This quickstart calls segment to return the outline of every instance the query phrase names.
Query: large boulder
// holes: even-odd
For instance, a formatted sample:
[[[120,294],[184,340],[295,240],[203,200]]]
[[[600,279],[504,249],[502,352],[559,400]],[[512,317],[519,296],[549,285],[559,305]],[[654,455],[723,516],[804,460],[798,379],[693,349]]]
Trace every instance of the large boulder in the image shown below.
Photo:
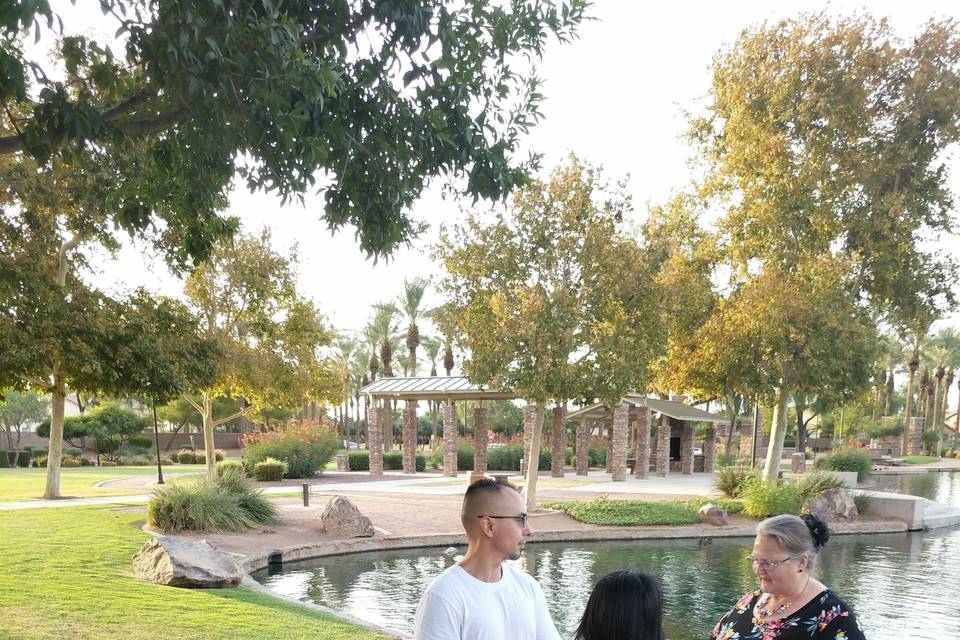
[[[850,494],[845,488],[835,487],[821,492],[809,500],[807,504],[807,510],[826,522],[835,521],[848,521],[855,520],[859,515],[855,502]]]
[[[234,558],[228,554],[217,550],[204,541],[195,542],[164,536],[158,536],[147,542],[133,557],[133,568],[136,575],[151,582],[171,586],[197,588],[225,588],[239,585],[244,576],[244,571]]]
[[[327,504],[320,516],[322,527],[331,536],[344,538],[361,537],[370,537],[374,535],[374,528],[370,519],[362,514],[357,507],[344,496],[335,496]]]
[[[701,523],[717,526],[723,526],[728,524],[728,515],[726,510],[715,505],[711,504],[704,504],[699,510],[699,519]]]

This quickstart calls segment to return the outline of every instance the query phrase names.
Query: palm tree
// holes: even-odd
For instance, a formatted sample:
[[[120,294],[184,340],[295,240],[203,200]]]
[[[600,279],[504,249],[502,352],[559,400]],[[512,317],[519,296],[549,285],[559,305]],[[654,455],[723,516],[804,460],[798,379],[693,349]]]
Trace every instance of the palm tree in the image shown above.
[[[349,415],[345,416],[344,406],[348,414],[349,410],[349,400],[351,395],[350,386],[350,366],[351,358],[357,346],[355,341],[347,336],[341,335],[336,338],[334,345],[337,350],[336,362],[341,373],[342,387],[342,395],[340,407],[340,423],[344,438],[349,442]]]
[[[443,365],[446,371],[446,375],[450,377],[454,364],[454,358],[451,344],[447,342],[445,349],[443,361]]]
[[[913,380],[916,372],[919,366],[919,355],[916,343],[908,362],[908,379],[905,397],[904,422],[904,433],[902,449],[902,455],[913,453],[908,446],[911,413],[910,412],[911,408]]]
[[[431,365],[430,376],[437,377],[437,361],[442,344],[441,339],[429,336],[422,337],[422,343],[426,352]],[[439,409],[439,403],[436,401],[429,401],[432,420],[432,433],[430,445],[432,449],[437,438],[438,425],[437,424],[437,417]]]
[[[935,380],[934,392],[932,404],[932,423],[938,435],[938,455],[942,442],[942,429],[946,414],[948,389],[952,381],[952,375],[945,385],[944,380],[949,367],[950,371],[960,364],[960,336],[953,328],[945,328],[929,339],[928,355],[932,364],[936,364],[934,376]]]
[[[404,278],[404,294],[397,300],[408,322],[408,327],[406,333],[406,344],[408,352],[409,366],[407,374],[412,377],[417,375],[417,362],[416,351],[421,341],[417,321],[424,315],[422,307],[423,298],[430,281],[426,278],[417,277],[410,280]]]
[[[371,376],[375,374],[374,367],[377,350],[380,357],[379,361],[381,377],[393,377],[392,362],[394,352],[400,341],[399,326],[396,317],[399,312],[393,304],[387,303],[378,303],[373,306],[374,313],[364,330],[365,338],[371,346],[372,353],[370,358]],[[390,422],[388,433],[384,433],[384,450],[391,450],[393,445],[392,408],[390,401],[384,401],[384,407]]]

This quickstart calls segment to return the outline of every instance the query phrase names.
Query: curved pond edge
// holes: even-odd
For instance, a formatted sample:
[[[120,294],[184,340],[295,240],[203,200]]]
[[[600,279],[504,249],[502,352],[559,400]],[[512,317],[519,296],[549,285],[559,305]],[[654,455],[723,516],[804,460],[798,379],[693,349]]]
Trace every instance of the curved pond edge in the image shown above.
[[[456,546],[466,546],[466,534],[433,534],[413,536],[392,536],[331,540],[322,543],[282,549],[265,549],[240,558],[239,562],[247,574],[244,578],[243,585],[265,595],[293,604],[317,611],[394,639],[409,640],[409,636],[400,635],[394,630],[383,628],[340,611],[280,594],[252,578],[249,574],[273,565],[356,553]],[[755,535],[756,525],[721,526],[688,526],[636,527],[611,527],[593,530],[540,531],[536,533],[531,542],[579,542],[617,540],[705,539],[751,537]],[[831,524],[831,533],[838,535],[908,533],[906,522],[892,520]]]

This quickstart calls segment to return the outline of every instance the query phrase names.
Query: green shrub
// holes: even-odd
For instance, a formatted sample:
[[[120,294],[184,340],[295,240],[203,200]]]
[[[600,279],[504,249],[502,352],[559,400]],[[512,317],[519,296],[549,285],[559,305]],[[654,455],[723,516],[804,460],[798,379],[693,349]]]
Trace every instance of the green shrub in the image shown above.
[[[48,455],[48,447],[42,446],[30,445],[32,446],[25,446],[24,449],[31,452],[34,458],[40,455]]]
[[[147,517],[150,525],[168,533],[178,533],[184,531],[233,531],[246,529],[261,524],[272,524],[278,522],[277,509],[240,473],[233,468],[213,480],[202,478],[191,482],[166,485],[156,489],[147,506]]]
[[[154,443],[152,438],[148,436],[137,434],[128,436],[128,441],[131,447],[150,450]]]
[[[66,455],[74,457],[80,457],[83,455],[84,451],[82,448],[76,447],[67,447],[65,450]]]
[[[858,475],[858,481],[863,481],[868,477],[872,468],[872,463],[869,456],[865,453],[856,449],[852,449],[848,448],[839,450],[832,455],[817,460],[813,467],[818,470],[841,471],[855,471]]]
[[[457,469],[460,471],[474,470],[474,463],[475,451],[473,446],[463,442],[459,442],[457,449]]]
[[[176,452],[175,457],[177,462],[183,464],[192,464],[196,462],[196,456],[194,451],[190,449],[182,448]]]
[[[606,467],[607,461],[607,451],[606,447],[590,447],[588,450],[588,463],[589,467]]]
[[[858,494],[853,495],[853,500],[856,507],[859,515],[865,515],[869,512],[870,508],[870,499],[868,495]]]
[[[336,431],[327,426],[314,424],[289,425],[280,430],[257,435],[246,443],[243,456],[249,468],[269,458],[285,462],[288,466],[288,478],[308,478],[321,473],[341,445]]]
[[[108,460],[101,460],[100,465],[102,467],[114,467],[118,466],[116,462]]]
[[[939,437],[935,430],[930,429],[922,432],[921,435],[921,444],[925,452],[930,455],[936,455],[935,451],[939,440]]]
[[[41,467],[45,468],[47,463],[48,456],[45,454],[41,454],[34,458],[34,465],[37,467]]]
[[[487,454],[487,468],[490,470],[507,471],[518,471],[520,468],[520,461],[523,455],[523,446],[519,445],[508,445],[493,447],[488,447]]]
[[[352,451],[347,454],[348,457],[349,471],[369,471],[369,452],[365,451]]]
[[[137,455],[135,456],[126,456],[121,459],[121,464],[125,466],[149,466],[155,464],[155,459],[141,455]]]
[[[12,466],[12,458],[10,454],[15,452],[7,451],[9,450],[0,449],[0,468],[8,468]]]
[[[403,451],[390,451],[383,454],[383,466],[385,470],[403,470]],[[426,456],[419,452],[415,454],[415,467],[417,471],[424,471],[426,468]],[[366,462],[368,469],[369,463],[369,458]]]
[[[69,468],[80,467],[81,465],[80,461],[76,458],[70,457],[64,457],[61,461],[61,468]]]
[[[837,475],[829,472],[815,472],[792,481],[803,504],[820,493],[829,489],[840,487],[844,486],[842,479]]]
[[[257,463],[253,467],[253,477],[260,481],[281,481],[287,472],[287,466],[284,462],[271,458],[265,460]]]
[[[230,460],[228,461],[221,461],[216,463],[215,470],[217,477],[221,477],[226,473],[235,471],[243,475],[246,473],[245,468],[242,462],[234,460]]]
[[[755,469],[745,466],[722,466],[717,468],[714,487],[725,495],[731,498],[739,498],[746,481],[756,477]]]
[[[802,503],[795,483],[785,483],[771,486],[757,478],[751,478],[745,482],[740,492],[740,496],[744,504],[743,512],[752,517],[759,519],[782,514],[788,514],[799,515]]]
[[[19,450],[21,451],[11,452],[14,456],[19,455],[16,459],[16,463],[18,467],[29,467],[32,456],[31,452],[27,450]]]

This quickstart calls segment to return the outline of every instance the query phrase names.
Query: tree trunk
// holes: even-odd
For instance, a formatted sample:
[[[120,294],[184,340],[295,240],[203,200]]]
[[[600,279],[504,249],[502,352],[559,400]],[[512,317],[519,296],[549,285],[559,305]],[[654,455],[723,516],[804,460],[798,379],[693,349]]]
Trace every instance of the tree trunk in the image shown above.
[[[795,393],[794,399],[797,417],[796,427],[797,431],[796,440],[796,451],[799,453],[805,453],[806,439],[806,423],[803,417],[806,407],[805,398]]]
[[[48,441],[48,452],[45,490],[43,495],[43,499],[56,499],[61,497],[60,488],[60,477],[63,441],[65,405],[65,383],[61,373],[59,364],[55,364],[53,368],[53,385],[51,403],[51,423]]]
[[[214,428],[213,403],[213,398],[210,392],[203,392],[203,432],[207,475],[210,480],[215,479],[215,451]]]
[[[523,492],[525,496],[527,513],[533,513],[536,509],[536,489],[538,474],[540,450],[543,428],[545,410],[543,401],[537,401],[535,411],[535,422],[529,452],[529,457],[527,462],[526,477]]]
[[[771,433],[769,439],[766,458],[761,479],[769,485],[774,485],[777,481],[783,449],[783,445],[787,427],[787,413],[786,409],[787,399],[786,384],[781,379],[781,386],[777,389],[772,421]]]
[[[901,455],[907,455],[909,452],[909,430],[910,426],[912,390],[914,371],[910,370],[908,373],[908,380],[906,388],[905,397],[904,417],[902,438]]]

